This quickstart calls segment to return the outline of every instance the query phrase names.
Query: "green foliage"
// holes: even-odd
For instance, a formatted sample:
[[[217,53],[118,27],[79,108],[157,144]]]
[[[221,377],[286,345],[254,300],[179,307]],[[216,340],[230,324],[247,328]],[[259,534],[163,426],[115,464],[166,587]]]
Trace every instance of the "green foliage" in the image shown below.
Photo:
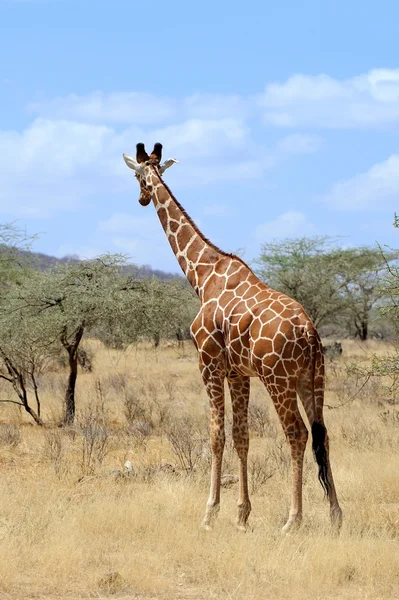
[[[386,263],[394,260],[397,256],[394,252],[384,257],[378,248],[363,247],[344,249],[332,246],[333,238],[315,236],[311,238],[305,237],[285,240],[281,242],[264,244],[260,255],[257,260],[259,276],[270,286],[298,300],[303,306],[316,326],[334,323],[345,323],[350,333],[367,340],[371,310],[381,301],[383,295],[378,283]]]
[[[142,339],[152,340],[157,345],[161,339],[176,339],[176,334],[180,331],[186,333],[198,309],[198,299],[189,285],[184,281],[180,279],[165,281],[153,278],[139,281],[134,300],[125,311],[122,318],[115,319],[111,326],[109,322],[103,321],[92,330],[93,335],[103,340],[106,344],[114,347],[121,348]]]
[[[0,378],[10,384],[5,396],[0,398],[0,402],[11,402],[22,405],[37,423],[41,424],[41,409],[38,385],[38,377],[45,369],[55,352],[58,340],[45,329],[40,315],[21,310],[19,295],[21,288],[15,285],[9,289],[9,295],[3,298],[0,309]],[[34,397],[36,408],[32,409],[30,396]],[[13,389],[15,396],[11,393]]]
[[[289,239],[274,243],[267,243],[262,246],[261,253],[256,262],[260,265],[256,272],[267,284],[297,300],[305,309],[316,326],[331,319],[344,308],[344,299],[342,293],[343,283],[337,280],[337,264],[340,260],[340,252],[329,248],[330,238],[323,237]]]
[[[154,278],[147,281],[146,290],[146,299],[140,333],[144,336],[154,340],[175,338],[178,331],[187,331],[198,311],[199,305],[197,297],[189,285],[179,280],[167,282],[162,282]]]
[[[374,307],[378,307],[385,300],[386,292],[380,284],[387,265],[393,264],[397,257],[397,253],[391,252],[384,254],[377,248],[360,247],[341,250],[341,264],[338,275],[343,285],[344,296],[346,304],[346,313],[348,320],[350,332],[362,340],[367,340],[371,315]]]
[[[22,261],[21,251],[28,250],[35,236],[28,236],[26,232],[18,228],[12,224],[0,224],[0,292],[2,295],[9,284],[19,282],[27,273],[31,262],[26,259]]]

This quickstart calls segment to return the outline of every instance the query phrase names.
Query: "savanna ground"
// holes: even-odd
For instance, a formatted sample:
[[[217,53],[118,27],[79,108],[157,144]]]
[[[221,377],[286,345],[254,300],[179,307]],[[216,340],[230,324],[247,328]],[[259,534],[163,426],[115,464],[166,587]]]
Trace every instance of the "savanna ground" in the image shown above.
[[[399,424],[398,411],[379,382],[370,381],[354,399],[361,384],[345,374],[345,363],[367,361],[371,350],[382,354],[388,346],[374,342],[362,344],[346,341],[342,358],[329,364],[326,402],[325,417],[330,436],[332,464],[345,521],[340,536],[334,537],[329,529],[328,506],[316,476],[317,470],[308,444],[304,474],[304,518],[301,530],[287,537],[279,533],[288,513],[290,490],[289,452],[271,403],[260,382],[253,380],[251,400],[250,486],[253,509],[246,534],[235,530],[237,483],[223,488],[220,515],[211,533],[199,530],[208,493],[209,467],[207,399],[199,377],[194,349],[188,341],[184,351],[169,345],[156,351],[144,345],[122,353],[91,342],[95,356],[93,372],[78,375],[76,428],[58,429],[66,374],[61,369],[42,375],[44,420],[55,425],[42,428],[32,424],[16,405],[0,404],[0,596],[6,598],[103,598],[113,595],[127,598],[166,599],[259,599],[393,599],[399,597]],[[228,410],[224,474],[237,473],[237,463],[231,444],[231,415]],[[129,459],[134,467],[129,473],[123,464]],[[2,383],[1,398],[7,391]]]

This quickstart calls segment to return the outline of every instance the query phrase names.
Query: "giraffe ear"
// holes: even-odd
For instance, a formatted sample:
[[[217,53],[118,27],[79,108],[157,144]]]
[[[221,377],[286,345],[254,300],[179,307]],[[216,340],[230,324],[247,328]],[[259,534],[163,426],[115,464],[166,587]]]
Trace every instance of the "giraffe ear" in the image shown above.
[[[144,173],[144,169],[143,165],[138,163],[135,159],[130,156],[126,154],[123,154],[123,157],[126,164],[129,168],[133,170],[138,174],[142,174]]]
[[[174,164],[176,163],[177,165],[178,161],[176,159],[172,158],[165,161],[165,162],[159,165],[159,171],[161,175],[165,172],[165,170],[169,168]]]

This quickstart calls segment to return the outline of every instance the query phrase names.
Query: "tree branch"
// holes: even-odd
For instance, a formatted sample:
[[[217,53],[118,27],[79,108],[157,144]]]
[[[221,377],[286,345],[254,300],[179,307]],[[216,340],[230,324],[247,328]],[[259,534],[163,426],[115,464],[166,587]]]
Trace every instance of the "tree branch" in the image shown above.
[[[24,405],[23,403],[12,400],[8,400],[0,399],[0,403],[10,403],[18,405],[23,407]]]

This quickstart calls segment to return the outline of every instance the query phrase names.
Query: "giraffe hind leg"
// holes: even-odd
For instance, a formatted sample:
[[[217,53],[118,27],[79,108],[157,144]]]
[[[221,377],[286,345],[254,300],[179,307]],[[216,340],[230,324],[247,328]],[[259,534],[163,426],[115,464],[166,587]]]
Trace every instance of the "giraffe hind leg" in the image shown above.
[[[287,382],[286,385],[277,385],[269,380],[261,378],[271,397],[279,417],[284,432],[287,440],[290,446],[292,471],[292,483],[291,504],[288,519],[282,530],[283,533],[287,533],[291,530],[299,526],[302,520],[302,494],[303,466],[304,454],[308,437],[308,432],[298,408],[297,395],[295,387],[291,382]]]

